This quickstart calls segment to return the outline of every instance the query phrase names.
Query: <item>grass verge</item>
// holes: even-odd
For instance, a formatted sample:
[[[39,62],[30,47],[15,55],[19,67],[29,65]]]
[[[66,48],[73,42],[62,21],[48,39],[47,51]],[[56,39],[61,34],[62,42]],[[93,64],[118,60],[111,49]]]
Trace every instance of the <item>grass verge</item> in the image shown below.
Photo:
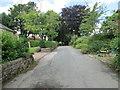
[[[40,47],[32,47],[30,48],[29,49],[29,53],[34,54],[36,52],[40,51]]]

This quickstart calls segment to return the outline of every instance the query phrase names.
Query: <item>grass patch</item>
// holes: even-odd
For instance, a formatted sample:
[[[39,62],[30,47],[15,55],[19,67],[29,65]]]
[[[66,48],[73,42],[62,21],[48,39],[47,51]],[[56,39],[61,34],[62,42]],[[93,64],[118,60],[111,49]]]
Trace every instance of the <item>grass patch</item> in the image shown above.
[[[40,51],[40,47],[32,47],[30,48],[29,49],[29,53],[34,54],[36,52]]]

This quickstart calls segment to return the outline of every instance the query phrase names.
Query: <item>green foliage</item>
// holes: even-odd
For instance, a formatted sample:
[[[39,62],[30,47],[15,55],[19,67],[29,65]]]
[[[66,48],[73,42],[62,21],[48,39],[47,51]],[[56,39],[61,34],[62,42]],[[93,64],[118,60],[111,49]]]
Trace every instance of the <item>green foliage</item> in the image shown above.
[[[25,31],[23,30],[24,26],[23,28],[23,21],[22,23],[23,20],[17,17],[23,12],[29,13],[31,10],[35,10],[35,8],[36,6],[34,2],[29,2],[26,4],[17,4],[13,5],[13,7],[9,9],[10,13],[8,15],[10,18],[10,22],[9,23],[10,27],[8,28],[15,29],[16,26],[17,27],[19,25],[21,27],[17,28],[16,29],[18,29],[20,28],[21,31]],[[7,23],[7,22],[6,21],[6,23]]]
[[[58,42],[54,41],[47,41],[41,40],[40,42],[40,46],[41,48],[45,48],[56,47],[58,44]]]
[[[77,35],[73,35],[71,38],[69,45],[73,45],[74,48],[76,44],[76,42],[75,42],[78,37]]]
[[[40,47],[31,47],[33,48],[29,48],[29,53],[34,54],[36,52],[40,51]]]
[[[120,74],[120,55],[117,56],[111,59],[108,60],[111,61],[110,65],[109,66],[115,69],[116,69],[116,72],[117,70]]]
[[[26,13],[24,12],[19,15],[18,18],[25,20],[24,21],[24,28],[25,30],[34,31],[39,31],[40,29],[40,22],[38,17],[40,17],[39,13],[35,10],[30,11],[32,12]]]
[[[30,43],[31,47],[35,47],[40,46],[40,40],[30,40]]]
[[[16,39],[12,33],[6,31],[2,31],[1,33],[2,37],[2,56],[3,62],[8,61],[15,60],[15,59],[20,57],[25,56],[28,51],[28,45],[27,40],[23,39],[25,38]]]
[[[79,29],[81,31],[79,31],[81,34],[81,36],[86,36],[91,35],[91,32],[92,34],[95,30],[96,29],[98,28],[97,25],[99,23],[100,19],[100,17],[105,11],[103,7],[104,6],[99,6],[99,3],[96,2],[94,5],[92,10],[89,9],[91,8],[86,9],[86,11],[84,13],[85,17],[84,15],[82,22],[84,23],[80,24]]]
[[[90,37],[80,37],[82,38],[78,38],[76,41],[76,44],[82,43],[87,44],[89,39],[88,38]]]
[[[43,30],[44,28],[43,32],[47,37],[48,35],[48,39],[51,41],[58,36],[58,32],[56,31],[58,31],[60,22],[58,21],[60,16],[58,14],[51,10],[49,10],[44,14],[45,22],[44,26]]]
[[[83,48],[88,47],[88,44],[80,43],[82,44],[78,44],[74,47],[77,49],[79,49]]]
[[[88,44],[87,44],[89,39],[87,38],[89,37],[83,37],[77,38],[79,37],[74,37],[70,40],[73,41],[75,42],[71,43],[71,44],[75,45],[76,50],[77,49],[80,49],[88,46]],[[74,41],[74,40],[75,40],[76,41]]]
[[[115,36],[118,32],[118,27],[116,23],[119,19],[118,18],[119,14],[117,13],[112,14],[114,15],[107,17],[109,16],[107,16],[105,21],[103,23],[101,29],[100,27],[100,31],[101,31],[109,33],[113,33]]]
[[[105,33],[99,33],[101,34],[96,34],[90,37],[88,43],[89,47],[88,45],[88,50],[91,52],[96,52],[102,49],[103,47],[103,49],[107,49],[110,50],[109,41],[110,43],[110,38],[114,38],[110,36],[112,35],[108,35]]]
[[[44,40],[40,40],[40,46],[41,48],[45,48],[45,41]]]
[[[81,53],[85,54],[89,53],[89,52],[88,48],[82,48],[81,51]]]
[[[110,45],[111,49],[117,51],[118,47],[118,42],[120,39],[120,38],[115,38],[110,41]]]
[[[88,50],[92,52],[97,52],[98,51],[103,47],[105,47],[106,49],[105,45],[106,47],[106,43],[104,41],[96,40],[94,41],[92,41],[89,43]]]
[[[52,47],[56,47],[58,44],[58,42],[54,41],[45,41],[45,47],[47,48]]]
[[[4,25],[8,27],[10,27],[10,17],[5,13],[1,13],[0,16],[0,22]]]

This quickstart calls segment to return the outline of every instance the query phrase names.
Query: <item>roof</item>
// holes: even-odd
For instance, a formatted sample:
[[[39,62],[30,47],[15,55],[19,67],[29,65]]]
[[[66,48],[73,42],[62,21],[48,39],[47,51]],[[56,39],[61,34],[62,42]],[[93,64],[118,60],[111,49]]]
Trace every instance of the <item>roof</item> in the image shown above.
[[[0,23],[0,28],[6,30],[10,32],[17,33],[17,32],[5,26]]]
[[[30,40],[42,40],[40,37],[36,36],[28,36],[27,38]]]

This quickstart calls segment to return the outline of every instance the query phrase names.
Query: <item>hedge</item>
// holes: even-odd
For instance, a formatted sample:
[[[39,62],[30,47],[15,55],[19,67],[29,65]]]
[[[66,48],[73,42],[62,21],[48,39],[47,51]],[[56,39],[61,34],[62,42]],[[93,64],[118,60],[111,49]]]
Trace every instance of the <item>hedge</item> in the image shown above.
[[[54,47],[58,45],[58,42],[54,41],[47,41],[41,40],[40,43],[40,47],[43,48],[47,48]]]
[[[31,47],[36,47],[40,45],[40,40],[30,40],[30,43]]]
[[[27,39],[24,38],[16,39],[12,33],[7,31],[2,31],[1,33],[0,31],[0,35],[2,38],[2,62],[6,62],[14,60],[18,58],[26,55],[28,51],[28,46]]]
[[[45,47],[47,48],[51,47],[55,47],[59,44],[55,41],[45,41]]]

